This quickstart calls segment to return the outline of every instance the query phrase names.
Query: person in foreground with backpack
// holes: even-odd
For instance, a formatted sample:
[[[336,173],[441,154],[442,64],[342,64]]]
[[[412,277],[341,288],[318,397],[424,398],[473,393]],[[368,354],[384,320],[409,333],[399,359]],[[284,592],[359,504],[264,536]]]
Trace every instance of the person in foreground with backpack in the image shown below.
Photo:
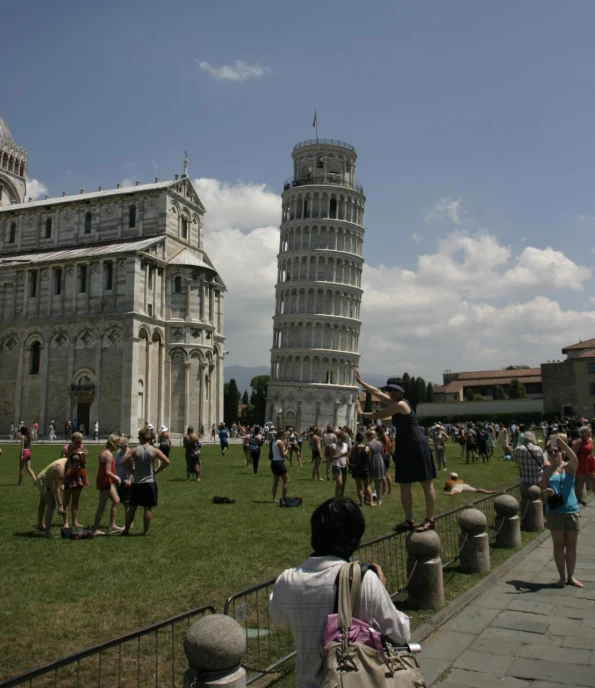
[[[291,627],[297,651],[296,672],[296,688],[314,688],[320,686],[325,663],[322,657],[323,635],[328,616],[336,612],[337,582],[339,572],[343,564],[348,561],[358,547],[365,530],[365,522],[360,507],[350,498],[340,497],[327,500],[314,511],[311,518],[311,545],[314,551],[304,563],[296,568],[285,570],[277,580],[269,600],[269,613],[272,624]],[[367,570],[363,567],[359,602],[356,617],[397,645],[408,643],[410,636],[409,618],[397,610],[385,588],[386,580],[380,566],[372,564]]]

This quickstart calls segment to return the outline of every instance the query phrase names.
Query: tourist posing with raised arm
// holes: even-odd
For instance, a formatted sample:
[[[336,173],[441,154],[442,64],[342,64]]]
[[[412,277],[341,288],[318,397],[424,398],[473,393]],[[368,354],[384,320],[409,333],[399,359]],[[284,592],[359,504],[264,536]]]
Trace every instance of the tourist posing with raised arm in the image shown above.
[[[396,428],[395,451],[395,482],[399,484],[401,500],[406,519],[395,526],[395,531],[400,532],[415,529],[411,484],[419,481],[424,491],[426,513],[424,523],[416,529],[422,531],[434,529],[435,492],[432,481],[437,475],[429,442],[418,422],[416,415],[405,398],[406,384],[401,378],[389,378],[382,391],[363,381],[357,369],[355,375],[357,382],[388,405],[386,408],[372,412],[363,412],[358,400],[357,405],[357,412],[365,418],[375,419],[392,417],[392,424]]]
[[[121,463],[122,467],[131,471],[133,475],[130,493],[129,507],[126,514],[126,523],[122,535],[128,535],[133,524],[137,508],[141,506],[144,510],[143,518],[144,530],[143,535],[148,535],[152,517],[152,508],[158,504],[158,491],[155,476],[167,468],[170,464],[170,459],[157,448],[150,445],[150,431],[146,428],[140,430],[138,435],[139,445],[135,448],[129,450]],[[158,460],[159,464],[155,469],[155,464]]]
[[[575,479],[578,467],[578,457],[559,435],[555,446],[551,446],[547,453],[551,470],[544,472],[541,480],[542,496],[546,500],[546,521],[552,537],[554,558],[559,575],[557,586],[562,588],[567,584],[582,588],[583,584],[574,577],[578,534],[581,528],[581,520],[578,502],[575,491]]]

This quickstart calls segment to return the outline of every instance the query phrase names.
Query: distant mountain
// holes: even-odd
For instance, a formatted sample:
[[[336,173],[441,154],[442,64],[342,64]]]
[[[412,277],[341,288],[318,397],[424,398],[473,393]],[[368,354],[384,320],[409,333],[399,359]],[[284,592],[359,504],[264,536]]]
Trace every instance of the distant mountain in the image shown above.
[[[248,367],[236,365],[226,366],[224,370],[224,381],[227,382],[234,378],[241,395],[246,389],[250,395],[250,382],[255,376],[262,375],[270,375],[270,366],[262,366]],[[387,376],[375,374],[368,374],[362,372],[363,378],[372,385],[378,387],[386,383]]]

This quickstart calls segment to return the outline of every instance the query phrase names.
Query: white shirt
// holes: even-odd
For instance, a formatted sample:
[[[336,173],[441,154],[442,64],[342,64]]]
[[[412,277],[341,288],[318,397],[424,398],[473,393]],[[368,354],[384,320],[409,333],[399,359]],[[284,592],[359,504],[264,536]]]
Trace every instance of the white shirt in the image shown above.
[[[331,445],[333,451],[332,466],[342,468],[346,468],[347,464],[347,458],[348,448],[346,443],[341,444],[338,443]]]
[[[299,567],[285,570],[277,580],[269,600],[269,615],[272,623],[281,626],[291,626],[297,651],[296,672],[296,688],[318,688],[323,662],[321,655],[323,628],[328,615],[333,612],[336,590],[334,584],[343,560],[337,557],[310,557]],[[357,617],[382,633],[394,642],[402,645],[410,639],[409,618],[397,610],[377,576],[370,570],[364,577],[360,593],[360,603]]]

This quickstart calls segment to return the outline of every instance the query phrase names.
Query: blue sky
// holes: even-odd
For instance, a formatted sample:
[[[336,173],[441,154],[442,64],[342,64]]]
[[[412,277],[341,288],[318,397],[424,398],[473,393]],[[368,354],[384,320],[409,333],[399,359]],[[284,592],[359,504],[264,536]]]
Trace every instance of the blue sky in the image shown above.
[[[56,195],[133,179],[168,178],[181,170],[183,151],[188,150],[192,178],[201,179],[211,227],[207,246],[229,287],[226,303],[232,363],[250,365],[268,363],[278,192],[291,170],[291,146],[312,136],[312,113],[317,107],[320,136],[343,139],[356,146],[359,156],[357,174],[367,193],[365,256],[368,266],[363,310],[362,369],[375,372],[411,370],[437,380],[443,368],[476,369],[559,358],[561,346],[595,335],[595,316],[590,268],[595,222],[593,29],[595,6],[592,2],[398,2],[394,0],[280,3],[256,0],[168,3],[145,1],[79,3],[62,0],[56,3],[35,2],[3,9],[1,113],[18,144],[29,148],[29,174]],[[258,266],[260,285],[268,296],[248,301],[244,295],[255,276],[248,268],[244,284],[237,277],[233,248],[239,237]],[[248,344],[240,338],[239,318],[253,308],[259,328]],[[238,71],[237,60],[250,73],[244,80],[217,78],[225,64]]]

